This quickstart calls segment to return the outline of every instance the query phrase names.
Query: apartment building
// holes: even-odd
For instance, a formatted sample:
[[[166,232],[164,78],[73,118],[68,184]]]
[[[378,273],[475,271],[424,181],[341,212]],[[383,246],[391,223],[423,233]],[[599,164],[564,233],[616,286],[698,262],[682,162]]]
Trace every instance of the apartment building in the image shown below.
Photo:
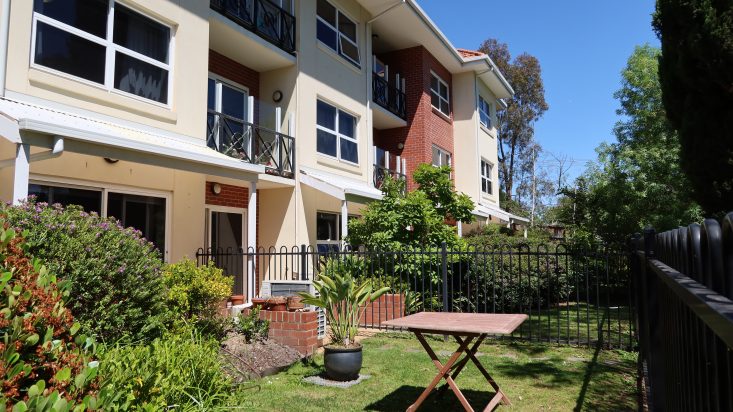
[[[88,211],[114,217],[141,230],[171,261],[194,256],[199,248],[231,249],[310,244],[322,250],[337,248],[348,232],[347,224],[366,204],[381,197],[380,185],[385,175],[404,176],[413,188],[412,173],[420,163],[453,166],[456,188],[472,196],[479,221],[511,222],[512,216],[499,209],[495,109],[514,92],[487,55],[455,48],[414,0],[34,0],[3,0],[0,12],[0,200],[14,203],[31,195],[50,203],[80,204]],[[253,296],[257,287],[252,260],[242,259],[226,268],[236,279],[235,292]]]

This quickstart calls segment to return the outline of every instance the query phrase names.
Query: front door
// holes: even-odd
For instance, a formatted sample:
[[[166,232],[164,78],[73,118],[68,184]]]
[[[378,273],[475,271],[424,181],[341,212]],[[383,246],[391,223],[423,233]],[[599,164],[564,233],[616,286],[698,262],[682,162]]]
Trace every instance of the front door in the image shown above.
[[[219,208],[212,206],[209,210],[209,245],[215,265],[223,270],[225,275],[232,276],[234,280],[233,295],[247,295],[244,268],[245,254],[245,223],[244,210],[239,210],[227,208]]]

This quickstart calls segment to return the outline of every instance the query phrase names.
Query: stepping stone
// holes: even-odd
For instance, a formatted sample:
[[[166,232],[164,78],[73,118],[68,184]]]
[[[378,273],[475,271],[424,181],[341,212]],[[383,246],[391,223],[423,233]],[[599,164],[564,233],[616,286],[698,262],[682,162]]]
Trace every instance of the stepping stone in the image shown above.
[[[371,377],[370,375],[366,375],[360,374],[356,380],[348,381],[336,381],[328,379],[324,376],[319,375],[309,376],[303,379],[305,382],[321,386],[332,387],[344,388],[348,388],[357,384]]]

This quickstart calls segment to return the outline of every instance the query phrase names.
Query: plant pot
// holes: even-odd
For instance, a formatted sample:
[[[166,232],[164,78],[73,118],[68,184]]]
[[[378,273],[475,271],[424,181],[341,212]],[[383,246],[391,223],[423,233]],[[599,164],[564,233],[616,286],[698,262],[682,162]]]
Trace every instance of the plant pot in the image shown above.
[[[362,366],[362,345],[347,348],[332,345],[324,346],[324,362],[327,378],[338,381],[348,381],[355,380],[359,377],[359,372]]]
[[[264,308],[267,301],[267,299],[263,298],[253,298],[251,301],[253,305],[253,307],[258,307],[262,309]]]
[[[244,295],[232,295],[230,298],[230,302],[231,302],[233,306],[245,304],[244,303],[245,298]]]
[[[276,297],[271,297],[266,301],[267,310],[274,311],[287,311],[287,298],[282,296]]]
[[[304,309],[304,304],[302,301],[302,297],[298,296],[291,296],[287,298],[287,302],[288,310],[290,311],[294,311],[302,309]]]

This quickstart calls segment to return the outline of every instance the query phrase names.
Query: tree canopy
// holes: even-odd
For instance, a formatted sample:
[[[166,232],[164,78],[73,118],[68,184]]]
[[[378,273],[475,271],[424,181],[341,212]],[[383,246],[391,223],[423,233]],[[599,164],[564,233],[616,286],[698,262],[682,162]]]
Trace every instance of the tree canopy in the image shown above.
[[[362,218],[349,221],[349,233],[346,241],[353,245],[363,245],[374,248],[397,248],[404,246],[439,245],[444,241],[451,247],[460,243],[456,228],[446,221],[454,221],[472,222],[474,205],[467,195],[455,192],[450,176],[451,170],[449,166],[437,167],[422,163],[412,176],[419,187],[415,190],[406,193],[404,180],[385,179],[382,187],[383,199],[368,204],[362,212]]]
[[[662,44],[659,72],[663,104],[671,124],[679,133],[681,166],[689,177],[694,198],[709,214],[719,214],[733,208],[733,0],[658,0],[653,24]]]
[[[563,190],[564,196],[555,212],[556,217],[563,223],[574,226],[582,231],[596,235],[607,241],[622,241],[628,236],[650,225],[660,230],[671,228],[700,219],[700,208],[691,200],[688,180],[680,167],[680,147],[676,133],[667,120],[662,102],[662,94],[658,78],[658,60],[661,50],[648,45],[636,47],[621,75],[622,86],[614,95],[621,105],[617,112],[620,117],[614,128],[615,143],[603,143],[597,149],[598,161],[590,166],[576,182],[576,188]]]

